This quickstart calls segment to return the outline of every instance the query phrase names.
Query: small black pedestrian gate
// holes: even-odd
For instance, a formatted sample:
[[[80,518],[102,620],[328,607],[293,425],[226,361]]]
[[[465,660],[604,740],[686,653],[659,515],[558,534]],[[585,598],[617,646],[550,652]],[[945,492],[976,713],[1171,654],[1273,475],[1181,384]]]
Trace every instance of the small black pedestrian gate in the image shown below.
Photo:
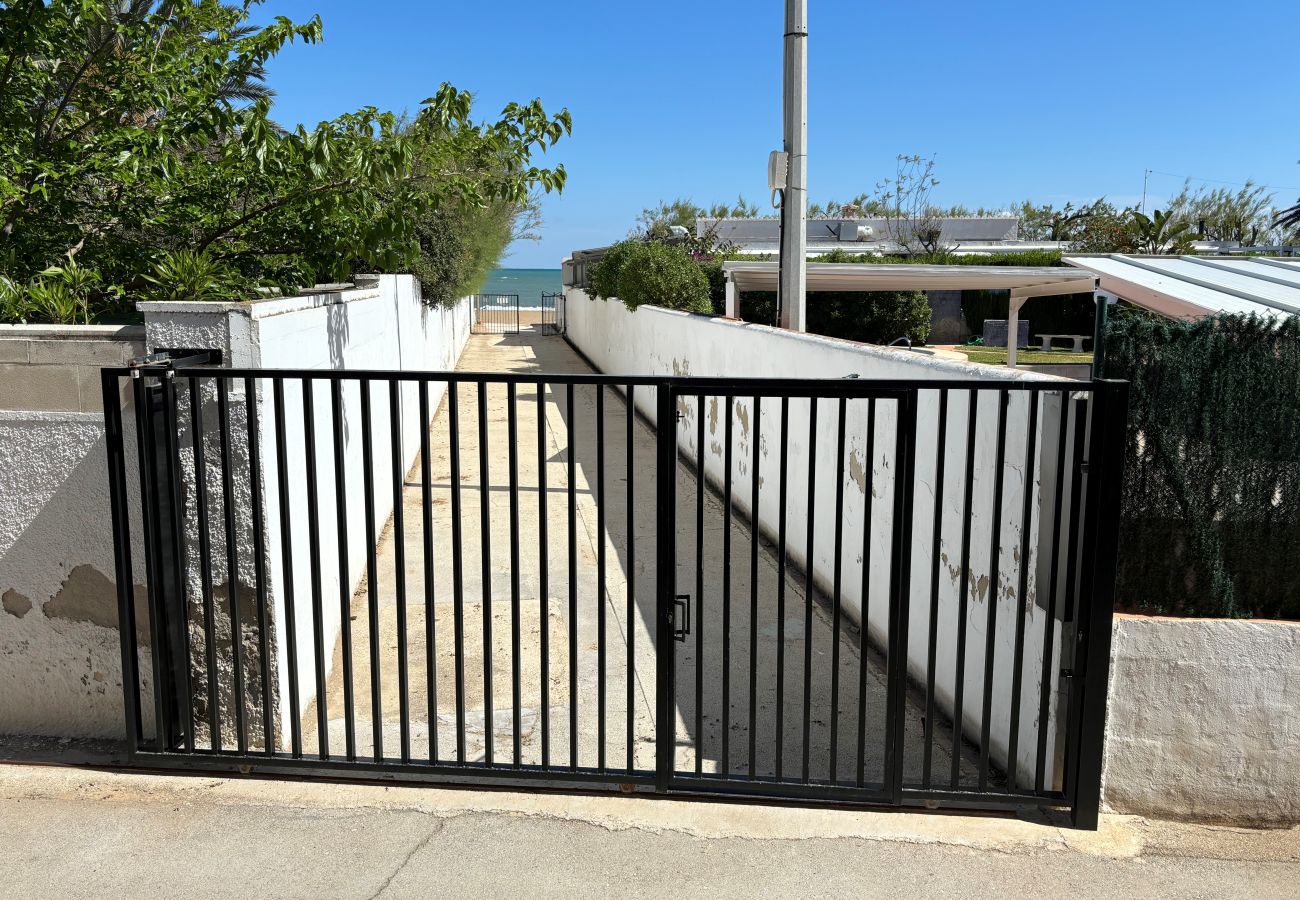
[[[474,294],[472,298],[472,317],[471,332],[478,334],[518,334],[522,328],[522,319],[519,294]]]
[[[157,360],[103,372],[130,759],[143,766],[456,783],[557,786],[922,807],[1068,809],[1079,826],[1096,827],[1127,392],[1123,383],[712,379],[576,375],[229,369]],[[131,584],[148,588],[138,612]]]

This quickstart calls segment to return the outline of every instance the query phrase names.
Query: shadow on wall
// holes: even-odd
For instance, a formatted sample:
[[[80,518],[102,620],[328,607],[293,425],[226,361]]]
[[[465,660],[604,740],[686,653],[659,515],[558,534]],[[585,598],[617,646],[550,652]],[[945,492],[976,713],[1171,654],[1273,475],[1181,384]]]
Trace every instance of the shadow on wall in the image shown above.
[[[11,529],[0,549],[0,724],[0,732],[112,738],[124,736],[118,609],[107,482],[106,443],[97,415],[71,414],[67,417],[25,417],[0,423],[0,454],[10,462],[0,482],[2,526]],[[147,647],[149,631],[142,559],[135,559],[135,606],[141,646]],[[143,690],[152,689],[148,658],[140,659]],[[132,446],[127,462],[131,482],[139,480]],[[137,509],[131,527],[139,533]]]

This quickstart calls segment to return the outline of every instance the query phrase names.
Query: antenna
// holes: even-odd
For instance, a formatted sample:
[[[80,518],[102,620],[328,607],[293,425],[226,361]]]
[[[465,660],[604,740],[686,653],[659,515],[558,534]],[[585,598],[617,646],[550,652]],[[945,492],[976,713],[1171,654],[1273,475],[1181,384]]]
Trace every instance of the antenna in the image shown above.
[[[1153,172],[1149,168],[1144,170],[1144,183],[1141,207],[1141,211],[1145,216],[1145,209],[1147,197],[1149,176]]]

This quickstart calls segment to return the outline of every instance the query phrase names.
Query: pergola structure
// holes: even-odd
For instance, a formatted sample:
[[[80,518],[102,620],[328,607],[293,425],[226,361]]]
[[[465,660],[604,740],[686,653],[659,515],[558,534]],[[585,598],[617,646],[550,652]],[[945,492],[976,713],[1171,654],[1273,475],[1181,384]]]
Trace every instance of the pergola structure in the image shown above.
[[[964,290],[1008,290],[1010,294],[1007,341],[1008,366],[1016,366],[1019,311],[1027,300],[1036,297],[1097,293],[1097,276],[1090,271],[1060,267],[901,265],[851,263],[810,263],[807,268],[807,292],[874,292]],[[750,291],[778,291],[779,272],[777,262],[732,261],[723,264],[726,289],[726,310],[728,317],[739,318],[739,293]]]

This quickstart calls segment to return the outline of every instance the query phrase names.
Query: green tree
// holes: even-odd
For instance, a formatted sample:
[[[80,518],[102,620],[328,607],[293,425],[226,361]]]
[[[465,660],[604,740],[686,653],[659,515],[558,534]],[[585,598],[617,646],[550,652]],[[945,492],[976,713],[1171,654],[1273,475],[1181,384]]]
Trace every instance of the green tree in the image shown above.
[[[269,94],[259,89],[267,61],[291,41],[318,42],[323,29],[318,18],[301,25],[280,17],[264,28],[250,26],[250,9],[258,0],[235,7],[211,0],[116,4],[89,0],[18,0],[0,9],[0,258],[16,284],[73,258],[102,276],[91,303],[147,288],[144,276],[176,251],[190,250],[250,284],[298,285],[347,277],[354,266],[392,271],[410,263],[419,253],[414,224],[431,208],[524,202],[532,189],[561,190],[567,176],[562,166],[541,169],[531,161],[572,128],[568,113],[548,116],[539,102],[508,105],[495,122],[473,120],[469,94],[444,85],[426,101],[408,129],[393,115],[369,107],[308,129],[282,130],[269,117]]]
[[[1190,181],[1186,182],[1180,192],[1168,201],[1167,211],[1177,221],[1184,222],[1199,235],[1203,233],[1205,239],[1217,241],[1235,241],[1247,246],[1256,244],[1267,238],[1272,226],[1274,194],[1249,180],[1236,191],[1223,187],[1211,189],[1192,189]]]

